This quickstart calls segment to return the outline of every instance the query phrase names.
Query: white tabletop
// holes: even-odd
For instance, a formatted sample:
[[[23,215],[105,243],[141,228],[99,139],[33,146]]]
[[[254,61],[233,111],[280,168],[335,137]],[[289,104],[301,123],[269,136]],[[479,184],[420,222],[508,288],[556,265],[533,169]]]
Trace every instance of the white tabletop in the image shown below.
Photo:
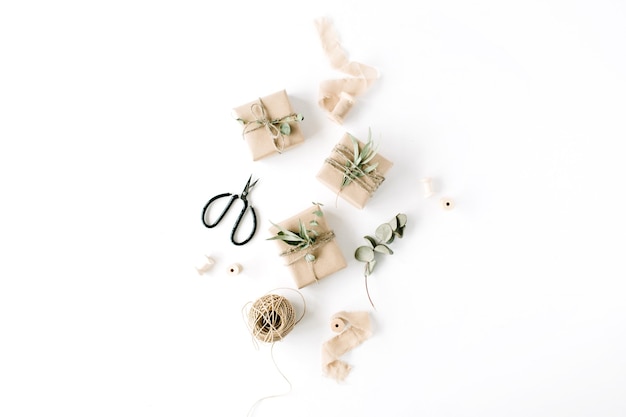
[[[0,249],[0,416],[243,416],[258,398],[290,389],[273,364],[269,344],[256,349],[241,314],[245,304],[277,288],[296,288],[269,235],[270,221],[279,222],[320,201],[348,267],[300,291],[306,301],[305,317],[273,350],[274,360],[293,386],[289,394],[263,401],[254,416],[481,416],[625,416],[626,332],[624,244],[626,203],[623,190],[626,95],[625,10],[620,1],[384,1],[153,2],[132,0],[100,2],[13,2],[0,6]],[[383,155],[394,163],[384,182],[362,211],[342,200],[314,177],[345,131],[365,140],[369,127]],[[231,108],[285,88],[296,111],[303,114],[304,143],[279,155],[253,162]],[[317,104],[320,82],[341,76],[325,59],[313,21],[322,15],[332,19],[350,59],[378,68],[381,77],[358,99],[342,126],[330,121]],[[343,357],[354,368],[340,384],[321,374],[321,345],[332,337],[330,317],[341,310],[371,312],[372,336]],[[211,231],[201,224],[201,208],[213,194],[239,192],[251,174],[260,180],[249,197],[259,217],[257,235],[241,248],[228,241],[234,213]],[[367,303],[362,268],[352,253],[377,226],[400,212],[408,216],[405,237],[390,244],[395,253],[379,263],[368,281],[376,311]],[[195,269],[204,255],[216,260],[210,272],[200,276]],[[421,178],[432,177],[434,195],[426,199]],[[455,208],[443,210],[439,199],[450,198]],[[237,262],[243,270],[233,277],[226,270]]]

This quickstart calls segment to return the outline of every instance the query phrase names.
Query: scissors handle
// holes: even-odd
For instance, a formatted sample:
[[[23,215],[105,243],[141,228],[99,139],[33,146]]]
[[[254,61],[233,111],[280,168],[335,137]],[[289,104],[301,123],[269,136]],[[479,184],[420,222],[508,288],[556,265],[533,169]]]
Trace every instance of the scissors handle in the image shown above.
[[[232,230],[231,237],[231,242],[236,245],[239,246],[243,245],[250,241],[254,235],[256,231],[257,225],[257,220],[255,211],[253,207],[248,205],[248,202],[245,200],[243,200],[244,206],[239,215]],[[252,214],[253,226],[250,235],[244,240],[238,243],[235,239],[235,235],[236,235],[241,222],[245,214],[248,208]]]
[[[240,212],[238,217],[233,227],[231,235],[231,242],[236,245],[239,246],[243,245],[249,242],[255,234],[257,226],[257,219],[255,211],[253,207],[249,205],[248,200],[242,199],[244,205]],[[212,197],[205,205],[202,212],[202,223],[208,228],[212,228],[218,225],[222,220],[233,204],[240,196],[229,193],[224,193]],[[235,236],[237,235],[238,229],[248,209],[249,209],[252,215],[253,226],[250,235],[244,240],[239,242],[235,240]],[[209,209],[212,203],[217,200],[226,197],[230,197],[230,199],[223,211],[214,222],[209,223],[208,216]]]
[[[204,225],[208,228],[212,228],[218,225],[224,217],[234,202],[238,197],[237,195],[233,195],[230,193],[224,193],[215,196],[210,199],[205,205],[202,212],[202,221]],[[231,195],[231,198],[227,205],[217,219],[212,223],[208,223],[208,211],[211,204],[215,201],[221,198],[227,197]]]

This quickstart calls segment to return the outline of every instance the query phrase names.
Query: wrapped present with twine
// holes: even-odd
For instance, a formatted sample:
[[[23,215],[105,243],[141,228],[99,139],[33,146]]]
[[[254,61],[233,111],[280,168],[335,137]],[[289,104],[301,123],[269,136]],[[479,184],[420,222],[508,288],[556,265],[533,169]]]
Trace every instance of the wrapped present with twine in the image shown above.
[[[342,139],[337,143],[319,171],[316,177],[320,182],[324,184],[340,197],[359,209],[363,209],[367,203],[385,179],[385,175],[394,164],[378,153],[376,146],[372,140],[370,130],[368,140],[365,144],[349,133],[345,133]]]
[[[233,109],[234,115],[243,126],[242,136],[247,143],[254,161],[261,159],[274,154],[279,154],[303,142],[304,137],[298,123],[303,120],[303,116],[293,111],[289,98],[285,89],[240,106]]]
[[[288,266],[295,282],[299,289],[316,282],[346,267],[346,261],[336,241],[334,232],[329,226],[319,204],[313,204],[310,208],[277,224],[273,224],[269,231],[273,235],[267,240],[276,240],[280,256],[286,266]]]

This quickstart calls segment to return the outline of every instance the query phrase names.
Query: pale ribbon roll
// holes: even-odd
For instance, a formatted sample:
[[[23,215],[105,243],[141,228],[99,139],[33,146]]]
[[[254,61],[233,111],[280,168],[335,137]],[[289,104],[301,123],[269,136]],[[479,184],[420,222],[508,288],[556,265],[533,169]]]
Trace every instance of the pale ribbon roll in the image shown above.
[[[358,62],[349,61],[346,53],[342,48],[337,34],[331,22],[326,18],[317,18],[315,22],[323,48],[333,68],[352,77],[323,81],[320,85],[318,105],[326,111],[329,118],[339,124],[343,124],[343,119],[353,106],[356,97],[363,94],[379,76],[378,71],[374,68]]]
[[[324,343],[322,347],[322,368],[325,375],[339,381],[345,380],[352,367],[347,363],[340,360],[341,356],[358,346],[371,336],[371,330],[370,317],[368,312],[348,312],[342,311],[332,316],[330,325],[332,331],[339,334]]]

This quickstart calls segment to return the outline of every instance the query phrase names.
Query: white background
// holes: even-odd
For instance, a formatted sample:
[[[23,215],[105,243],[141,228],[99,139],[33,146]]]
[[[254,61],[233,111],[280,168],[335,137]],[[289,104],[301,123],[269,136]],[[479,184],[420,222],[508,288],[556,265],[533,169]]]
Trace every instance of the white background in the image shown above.
[[[273,365],[268,344],[256,350],[242,318],[243,305],[278,287],[295,287],[267,231],[268,227],[320,201],[349,267],[301,291],[307,303],[305,317],[273,351],[276,362],[294,387],[289,394],[261,402],[254,416],[626,416],[626,327],[624,155],[626,100],[626,5],[618,0],[420,1],[213,2],[209,1],[5,2],[0,9],[0,416],[243,416],[258,398],[290,389]],[[395,162],[384,183],[363,211],[350,206],[314,179],[325,158],[346,130],[365,140],[370,126],[382,155]],[[281,155],[253,163],[230,109],[285,88],[296,111],[303,113],[304,144]],[[381,76],[339,127],[315,104],[320,81],[341,76],[327,62],[312,21],[321,15],[331,18],[351,59],[376,67]],[[342,310],[371,310],[374,336],[344,357],[354,368],[344,383],[338,383],[321,375],[320,345],[333,336],[327,325],[332,314]],[[258,234],[247,246],[235,247],[228,241],[234,214],[219,228],[208,230],[200,222],[201,208],[213,194],[240,191],[250,174],[261,179],[249,198],[259,214]],[[351,257],[363,236],[400,211],[409,215],[405,238],[391,244],[396,253],[379,264],[369,282],[378,311],[370,309],[363,286],[362,265]],[[213,271],[201,277],[194,268],[205,253],[217,259]],[[425,199],[419,178],[434,178],[435,196]],[[235,278],[225,274],[228,265],[239,261],[245,270]],[[457,203],[453,211],[440,209],[439,198],[450,197]],[[285,294],[301,309],[296,294]]]

